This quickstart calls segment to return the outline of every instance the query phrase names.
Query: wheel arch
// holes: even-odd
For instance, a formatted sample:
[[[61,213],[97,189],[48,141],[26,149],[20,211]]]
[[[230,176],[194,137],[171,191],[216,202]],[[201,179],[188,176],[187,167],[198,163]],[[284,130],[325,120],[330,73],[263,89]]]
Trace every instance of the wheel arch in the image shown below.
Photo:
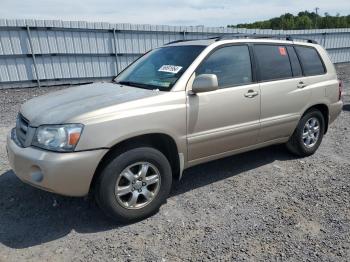
[[[168,160],[171,166],[172,170],[173,178],[180,179],[181,175],[181,166],[178,147],[176,143],[174,138],[167,134],[161,133],[150,133],[148,134],[140,135],[128,138],[124,140],[117,143],[111,147],[103,157],[99,163],[96,169],[90,185],[90,191],[93,191],[96,181],[104,166],[110,161],[123,152],[138,147],[146,146],[155,148],[164,154]]]
[[[328,130],[329,120],[329,109],[327,105],[322,103],[321,103],[310,106],[306,109],[302,116],[303,116],[310,111],[314,109],[315,109],[319,110],[322,114],[324,118],[325,122],[325,127],[324,134],[326,134]]]

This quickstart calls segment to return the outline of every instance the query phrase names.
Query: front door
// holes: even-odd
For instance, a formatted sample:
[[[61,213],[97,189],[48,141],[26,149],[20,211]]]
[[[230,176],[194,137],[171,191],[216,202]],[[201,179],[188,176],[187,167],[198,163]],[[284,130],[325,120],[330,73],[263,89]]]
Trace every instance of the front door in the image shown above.
[[[188,96],[188,159],[190,162],[206,158],[212,156],[219,156],[226,153],[253,145],[258,141],[260,110],[260,95],[259,84],[254,83],[249,49],[247,45],[233,45],[221,47],[212,52],[198,68],[195,73],[197,76],[201,74],[214,74],[218,77],[219,89],[215,91],[200,93]]]

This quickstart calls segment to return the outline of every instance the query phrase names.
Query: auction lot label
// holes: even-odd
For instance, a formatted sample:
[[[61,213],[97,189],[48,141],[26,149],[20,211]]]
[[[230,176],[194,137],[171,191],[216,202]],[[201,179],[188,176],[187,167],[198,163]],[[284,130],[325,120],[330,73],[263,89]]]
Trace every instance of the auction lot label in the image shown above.
[[[162,67],[158,69],[158,71],[163,72],[171,73],[175,74],[179,72],[182,68],[181,66],[169,65],[162,65],[164,66],[160,66]]]

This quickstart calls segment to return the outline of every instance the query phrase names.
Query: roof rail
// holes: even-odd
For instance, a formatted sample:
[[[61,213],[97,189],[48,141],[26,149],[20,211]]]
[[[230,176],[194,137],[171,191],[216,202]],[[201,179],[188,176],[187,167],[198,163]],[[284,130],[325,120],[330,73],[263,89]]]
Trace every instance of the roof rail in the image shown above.
[[[211,39],[215,39],[215,41],[219,41],[221,40],[237,38],[238,39],[242,38],[261,39],[277,39],[289,41],[299,40],[303,40],[307,42],[308,43],[318,44],[318,42],[312,39],[309,39],[296,36],[280,34],[273,35],[269,34],[254,34],[256,33],[250,34],[239,33],[235,33],[233,34],[223,35],[215,37],[209,38]]]
[[[165,44],[163,45],[168,45],[176,43],[191,41],[202,40],[213,40],[218,41],[222,40],[239,39],[276,39],[289,41],[300,40],[306,41],[308,43],[318,44],[318,42],[312,39],[309,39],[301,37],[289,35],[279,34],[271,35],[273,34],[258,34],[254,33],[252,34],[238,33],[234,33],[232,34],[226,34],[218,36],[216,36],[204,39],[184,39],[172,41]]]
[[[169,42],[163,45],[168,45],[176,43],[184,42],[191,41],[202,40],[206,40],[204,39],[180,39],[182,40],[177,40]]]

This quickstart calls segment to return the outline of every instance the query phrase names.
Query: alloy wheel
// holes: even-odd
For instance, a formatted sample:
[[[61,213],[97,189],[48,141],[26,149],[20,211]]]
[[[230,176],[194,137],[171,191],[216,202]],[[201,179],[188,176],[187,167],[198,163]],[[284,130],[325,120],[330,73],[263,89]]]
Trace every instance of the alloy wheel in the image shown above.
[[[319,137],[320,131],[320,123],[318,119],[314,117],[308,119],[305,124],[303,129],[302,138],[304,146],[308,148],[312,148],[317,142]]]
[[[161,180],[160,172],[154,165],[148,162],[139,162],[131,165],[125,168],[121,173],[117,180],[115,188],[115,195],[119,204],[121,204],[124,208],[129,209],[138,209],[142,208],[151,203],[159,191]]]

